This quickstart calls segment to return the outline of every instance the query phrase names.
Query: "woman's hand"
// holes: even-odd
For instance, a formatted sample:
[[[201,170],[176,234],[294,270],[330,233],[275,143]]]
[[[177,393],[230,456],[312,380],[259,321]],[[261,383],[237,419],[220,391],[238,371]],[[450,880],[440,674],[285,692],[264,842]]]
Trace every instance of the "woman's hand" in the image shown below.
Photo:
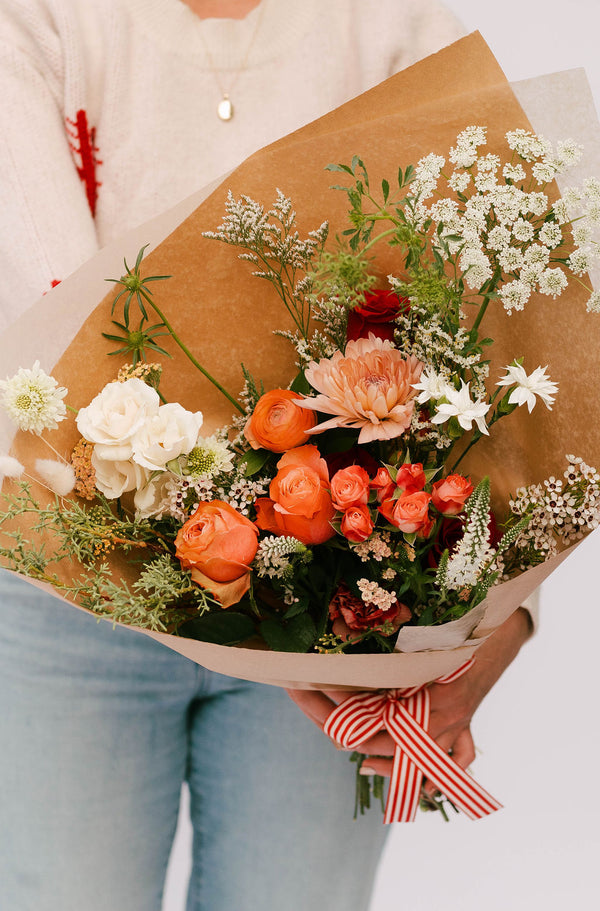
[[[482,700],[517,654],[521,646],[531,634],[531,623],[528,612],[521,608],[510,616],[476,652],[476,662],[469,671],[450,684],[430,684],[431,708],[429,733],[446,752],[463,768],[467,768],[476,757],[470,726],[472,716]],[[288,690],[288,694],[309,719],[321,728],[335,705],[350,697],[354,693],[341,691]],[[390,775],[395,744],[387,733],[379,733],[359,746],[359,750],[367,757],[361,770],[366,774]]]

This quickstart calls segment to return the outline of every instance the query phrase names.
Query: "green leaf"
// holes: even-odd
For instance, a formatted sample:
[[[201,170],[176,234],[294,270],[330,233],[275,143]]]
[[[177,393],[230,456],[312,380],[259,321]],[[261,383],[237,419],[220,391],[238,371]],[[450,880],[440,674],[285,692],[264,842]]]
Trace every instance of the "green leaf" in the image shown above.
[[[304,613],[292,618],[288,623],[280,623],[272,619],[265,620],[260,626],[260,632],[268,646],[274,651],[295,652],[305,653],[311,648],[317,636],[315,624],[309,614]]]
[[[309,394],[312,390],[312,388],[308,382],[303,371],[300,371],[294,379],[290,387],[290,390],[303,395]]]
[[[240,466],[246,463],[244,474],[245,477],[250,477],[260,471],[271,457],[272,453],[265,449],[260,449],[256,450],[250,449],[239,461]]]
[[[214,613],[209,612],[184,624],[180,629],[186,637],[222,645],[234,645],[244,641],[251,637],[255,631],[253,622],[247,615],[229,610],[220,610]]]
[[[382,179],[382,189],[384,205],[386,203],[389,197],[389,183],[386,179]]]

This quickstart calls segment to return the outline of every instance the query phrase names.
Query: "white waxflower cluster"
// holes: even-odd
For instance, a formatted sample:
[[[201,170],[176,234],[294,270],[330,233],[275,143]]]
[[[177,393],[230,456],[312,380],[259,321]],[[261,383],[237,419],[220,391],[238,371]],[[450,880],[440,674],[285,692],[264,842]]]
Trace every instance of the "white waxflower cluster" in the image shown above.
[[[371,559],[380,562],[392,556],[392,550],[389,543],[390,539],[389,534],[385,532],[375,532],[365,541],[354,544],[352,548],[354,552],[358,555],[362,562],[367,562]]]
[[[215,485],[213,479],[208,477],[202,478],[195,478],[183,476],[170,475],[165,484],[164,497],[157,506],[156,514],[169,515],[183,524],[196,510],[200,502],[207,502],[215,498]]]
[[[254,566],[258,576],[263,577],[282,579],[289,575],[292,570],[292,565],[290,561],[290,555],[304,555],[308,553],[308,549],[304,544],[294,537],[269,535],[260,542],[254,562]]]
[[[20,430],[32,432],[39,435],[46,429],[55,429],[66,416],[66,407],[63,401],[68,389],[59,386],[55,379],[44,372],[37,360],[31,369],[21,368],[14,376],[0,381],[0,403],[10,418]]]
[[[364,604],[368,605],[372,605],[382,610],[386,611],[390,609],[397,599],[395,591],[388,591],[379,586],[377,582],[362,578],[357,581],[357,586],[361,594],[361,598]]]
[[[510,501],[511,510],[519,517],[531,513],[531,518],[527,529],[517,538],[516,547],[520,550],[533,550],[545,557],[556,553],[560,544],[566,546],[580,539],[584,534],[600,526],[600,474],[578,457],[567,455],[567,468],[562,479],[551,477],[540,484],[518,489],[515,498]]]
[[[593,231],[600,226],[600,180],[590,179],[580,188],[568,189],[552,207],[544,190],[549,182],[580,159],[581,147],[573,141],[559,142],[555,148],[544,138],[524,130],[511,131],[505,135],[514,158],[503,164],[498,155],[480,153],[479,147],[486,144],[486,128],[473,126],[460,133],[448,159],[456,168],[447,178],[440,173],[445,161],[439,156],[429,155],[419,163],[415,188],[419,196],[418,208],[421,224],[430,217],[436,225],[442,224],[449,241],[435,240],[435,247],[442,256],[456,257],[466,285],[477,292],[495,275],[500,275],[498,293],[507,312],[522,310],[534,291],[556,298],[567,288],[569,271],[578,277],[588,272],[599,257],[600,248]],[[437,192],[440,175],[444,177],[457,199],[441,196],[428,209],[423,202]],[[600,295],[594,292],[587,305],[590,312],[600,311]],[[573,225],[574,248],[562,225]]]
[[[216,490],[216,498],[226,502],[244,516],[248,516],[251,508],[257,498],[266,496],[269,483],[269,479],[259,479],[245,478],[242,474],[224,487],[218,487]]]

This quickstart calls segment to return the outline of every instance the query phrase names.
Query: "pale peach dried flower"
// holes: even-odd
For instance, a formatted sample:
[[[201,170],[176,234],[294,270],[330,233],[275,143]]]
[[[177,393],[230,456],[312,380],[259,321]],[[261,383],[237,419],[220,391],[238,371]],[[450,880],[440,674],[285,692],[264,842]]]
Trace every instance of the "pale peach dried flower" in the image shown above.
[[[424,365],[412,355],[406,359],[391,341],[377,338],[371,333],[368,338],[362,338],[348,342],[344,354],[338,351],[330,358],[311,363],[306,371],[306,378],[319,395],[302,400],[302,407],[333,415],[331,419],[316,426],[308,433],[319,433],[334,427],[348,427],[360,429],[358,443],[363,444],[373,440],[384,440],[398,437],[410,426],[416,393],[412,386],[418,382]]]

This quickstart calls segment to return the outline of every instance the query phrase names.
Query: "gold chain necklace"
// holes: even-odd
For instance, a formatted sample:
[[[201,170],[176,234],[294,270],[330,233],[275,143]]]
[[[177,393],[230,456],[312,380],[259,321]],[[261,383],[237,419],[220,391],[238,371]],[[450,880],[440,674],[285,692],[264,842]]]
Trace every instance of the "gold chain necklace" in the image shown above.
[[[216,112],[219,119],[226,122],[232,120],[234,113],[234,107],[230,97],[242,72],[246,69],[247,63],[259,31],[263,16],[266,0],[262,0],[254,29],[242,60],[237,66],[233,75],[233,81],[226,91],[219,76],[219,72],[201,29],[199,33],[208,64],[222,97],[216,108]]]

